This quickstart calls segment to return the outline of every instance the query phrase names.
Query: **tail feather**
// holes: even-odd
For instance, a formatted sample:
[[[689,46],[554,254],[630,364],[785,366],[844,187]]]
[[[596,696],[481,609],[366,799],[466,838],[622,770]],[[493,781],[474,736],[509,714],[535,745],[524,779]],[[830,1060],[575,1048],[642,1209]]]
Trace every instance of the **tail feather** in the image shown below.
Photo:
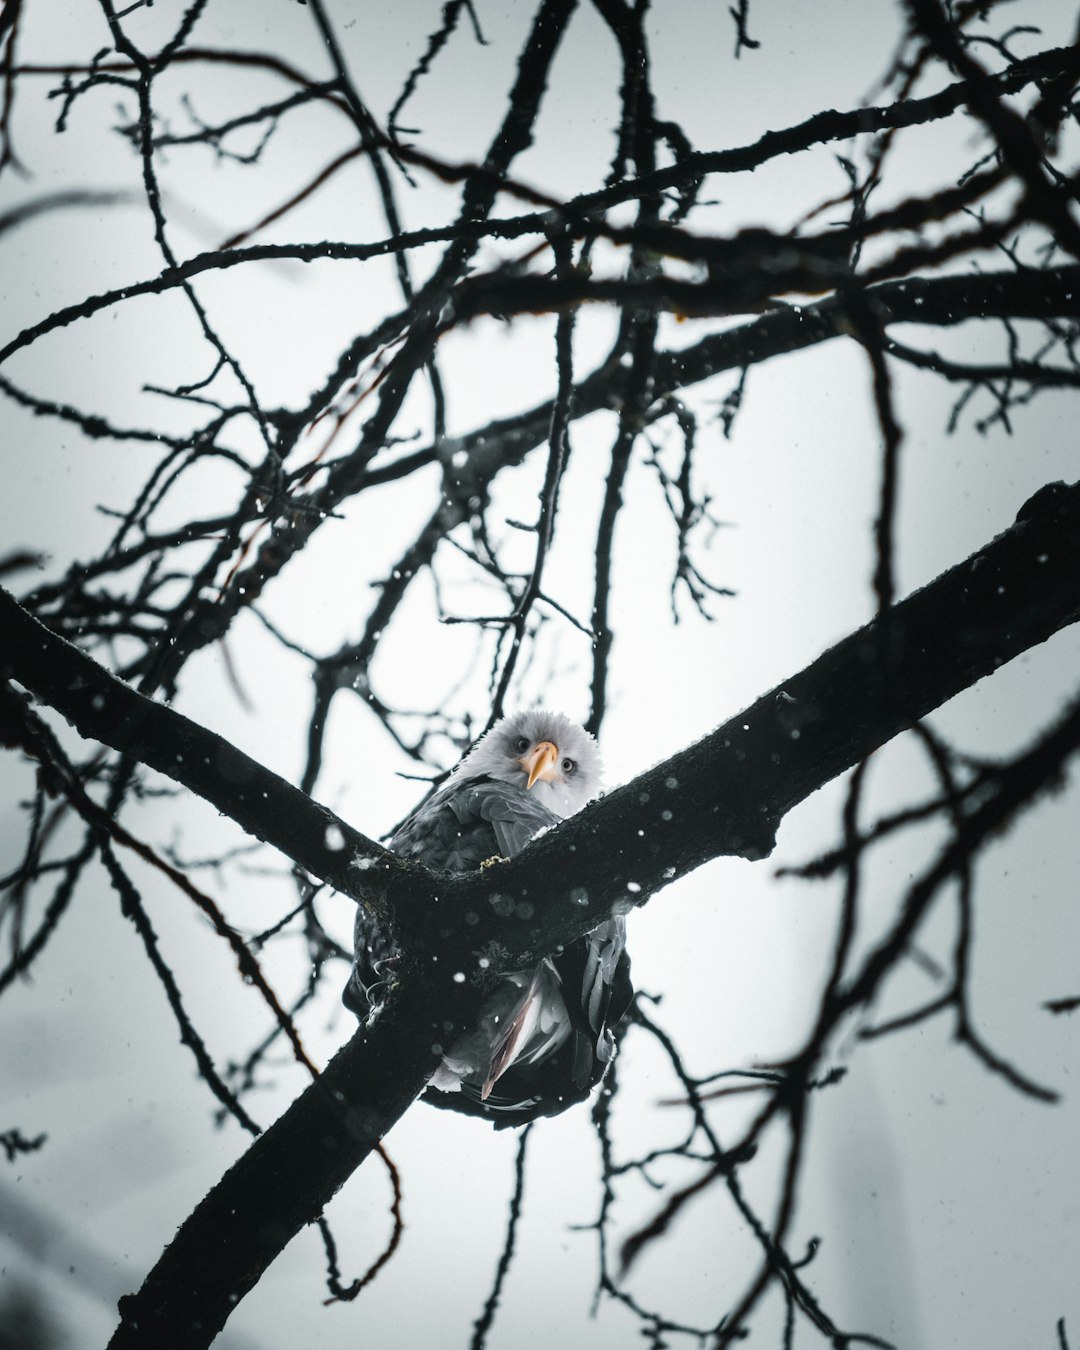
[[[517,1011],[492,1049],[492,1057],[480,1093],[482,1101],[486,1101],[494,1085],[514,1061],[518,1048],[528,1042],[540,1019],[543,1001],[539,995],[540,975],[542,967],[538,966]]]

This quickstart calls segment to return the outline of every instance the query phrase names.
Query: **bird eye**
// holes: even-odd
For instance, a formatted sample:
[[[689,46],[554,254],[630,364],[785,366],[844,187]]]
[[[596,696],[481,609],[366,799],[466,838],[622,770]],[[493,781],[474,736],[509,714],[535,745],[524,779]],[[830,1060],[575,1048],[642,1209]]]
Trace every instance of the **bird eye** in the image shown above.
[[[576,767],[575,761],[569,758],[563,758],[561,766],[564,774],[569,775],[573,773]]]
[[[529,747],[529,742],[527,738],[523,737],[519,737],[515,742],[515,748],[518,753],[524,753]]]

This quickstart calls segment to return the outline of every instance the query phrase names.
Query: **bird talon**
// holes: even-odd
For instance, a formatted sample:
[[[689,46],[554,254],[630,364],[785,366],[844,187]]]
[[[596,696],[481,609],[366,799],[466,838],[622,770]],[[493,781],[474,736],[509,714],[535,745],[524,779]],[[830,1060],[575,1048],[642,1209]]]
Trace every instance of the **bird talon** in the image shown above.
[[[484,860],[480,863],[480,869],[483,870],[500,863],[506,863],[510,861],[509,858],[496,854]]]

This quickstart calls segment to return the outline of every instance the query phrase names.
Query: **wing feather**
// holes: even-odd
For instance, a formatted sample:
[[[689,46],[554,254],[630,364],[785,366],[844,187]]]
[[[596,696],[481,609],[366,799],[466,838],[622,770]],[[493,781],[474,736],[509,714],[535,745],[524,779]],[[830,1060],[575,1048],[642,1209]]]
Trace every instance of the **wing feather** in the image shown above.
[[[486,778],[446,786],[419,808],[392,837],[389,847],[403,856],[417,857],[434,870],[471,871],[492,856],[512,857],[519,853],[539,830],[558,823],[558,817],[523,788]]]

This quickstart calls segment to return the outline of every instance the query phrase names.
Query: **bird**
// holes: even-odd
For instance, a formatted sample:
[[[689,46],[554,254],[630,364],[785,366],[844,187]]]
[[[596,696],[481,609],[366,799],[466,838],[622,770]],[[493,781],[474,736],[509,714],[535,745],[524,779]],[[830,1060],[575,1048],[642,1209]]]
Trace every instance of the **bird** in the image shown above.
[[[435,1106],[487,1119],[498,1129],[557,1114],[588,1097],[615,1058],[615,1031],[633,999],[624,920],[620,915],[600,923],[585,936],[528,969],[503,971],[481,1009],[477,1023],[449,1046],[422,1096]],[[433,869],[461,873],[516,856],[536,835],[577,812],[600,790],[601,762],[595,738],[564,713],[543,709],[528,709],[501,718],[473,745],[442,786],[394,831],[388,848]],[[389,931],[360,904],[354,929],[354,965],[341,999],[362,1022],[379,1008],[393,982],[399,957]]]

